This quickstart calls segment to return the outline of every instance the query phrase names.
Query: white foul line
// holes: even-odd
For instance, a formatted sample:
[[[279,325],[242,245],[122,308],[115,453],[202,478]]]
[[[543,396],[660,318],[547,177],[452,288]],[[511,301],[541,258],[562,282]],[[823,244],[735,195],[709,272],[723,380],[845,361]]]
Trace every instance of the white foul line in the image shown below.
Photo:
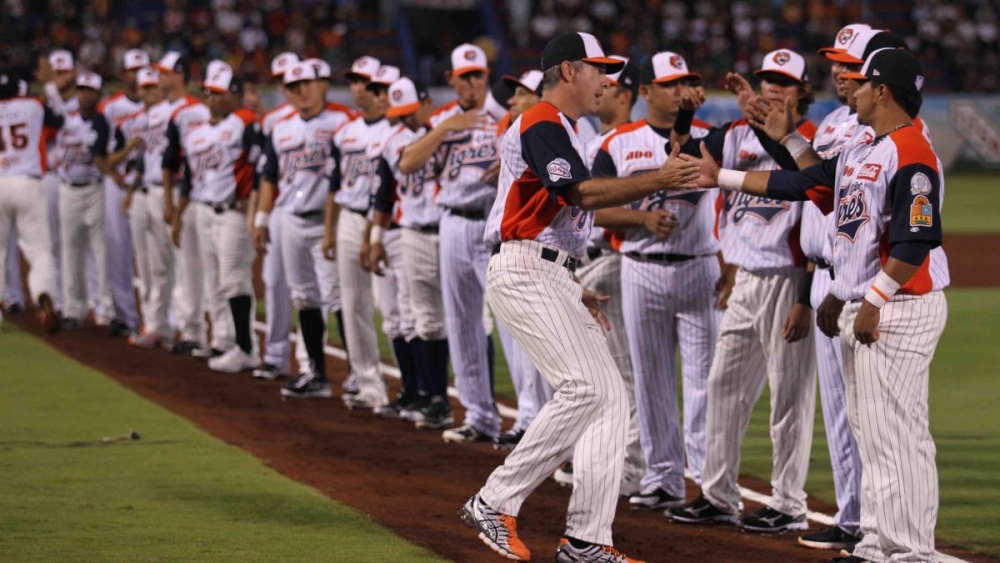
[[[773,498],[769,496],[740,486],[739,490],[743,498],[766,506]],[[824,526],[835,526],[835,521],[833,517],[825,514],[812,511],[807,511],[807,519]],[[379,367],[382,374],[396,379],[401,379],[399,368],[380,361]],[[515,420],[518,414],[516,409],[497,402],[498,413],[504,418]],[[325,354],[341,360],[346,360],[347,356],[344,350],[335,347],[328,344],[324,346]],[[937,554],[939,563],[970,563],[962,559],[939,552]],[[255,320],[253,324],[256,332],[265,333],[266,325],[262,322]],[[457,398],[458,394],[454,387],[448,386],[448,396]],[[294,343],[299,343],[298,333],[293,333],[290,338]],[[686,477],[691,478],[690,474],[686,473]]]

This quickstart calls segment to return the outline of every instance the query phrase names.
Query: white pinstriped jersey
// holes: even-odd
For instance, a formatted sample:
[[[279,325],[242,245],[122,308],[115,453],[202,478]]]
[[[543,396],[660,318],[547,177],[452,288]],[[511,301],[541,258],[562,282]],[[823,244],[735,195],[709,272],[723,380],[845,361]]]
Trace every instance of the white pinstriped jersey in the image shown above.
[[[434,173],[435,160],[432,156],[420,171],[410,174],[402,174],[398,167],[403,150],[426,133],[426,129],[422,128],[415,132],[404,126],[400,126],[392,136],[386,141],[382,156],[394,174],[398,183],[399,211],[395,219],[402,227],[414,227],[435,225],[439,223],[443,209],[436,203],[437,183]]]
[[[628,206],[628,208],[649,211],[667,208],[676,218],[678,225],[675,231],[665,239],[654,236],[644,229],[633,229],[627,232],[619,250],[624,253],[633,252],[646,253],[666,253],[698,256],[717,253],[719,246],[714,234],[716,189],[708,190],[662,190]],[[669,130],[657,131],[645,121],[641,121],[619,127],[616,133],[605,140],[595,160],[593,171],[594,177],[627,177],[657,170],[665,163],[669,155],[666,148],[669,141]],[[705,127],[692,126],[691,137],[697,140],[704,137],[710,132]]]
[[[305,121],[298,113],[294,112],[272,126],[271,133],[267,139],[263,157],[266,161],[263,168],[262,178],[277,185],[279,195],[275,201],[275,207],[287,207],[291,212],[299,214],[325,210],[325,201],[336,182],[336,163],[333,157],[333,138],[337,130],[346,122],[347,117],[342,113],[326,110]]]
[[[296,108],[289,103],[285,102],[265,113],[261,120],[261,131],[264,136],[269,136],[277,123],[296,112]]]
[[[133,100],[126,96],[124,92],[119,92],[101,101],[98,110],[103,114],[107,121],[111,132],[108,149],[109,154],[115,150],[115,130],[121,128],[125,121],[131,118],[138,112],[143,110],[144,106],[141,100]],[[126,176],[126,181],[130,180],[127,175],[128,161],[123,161],[118,168],[119,172]]]
[[[44,85],[46,105],[55,113],[61,116],[65,116],[70,113],[79,111],[79,100],[76,95],[68,100],[63,100],[54,83],[49,82]],[[60,156],[59,152],[53,144],[47,152],[47,164],[48,170],[56,170]]]
[[[501,160],[498,195],[487,219],[484,240],[488,248],[501,241],[530,240],[565,250],[573,256],[580,257],[585,253],[593,221],[593,212],[583,210],[568,203],[562,194],[565,188],[589,179],[590,175],[583,159],[583,146],[575,132],[575,124],[552,104],[543,101],[530,108],[515,121],[503,139],[500,148]]]
[[[602,134],[598,134],[585,142],[584,157],[588,170],[592,170],[598,152],[606,139],[615,133],[618,129],[618,126]],[[599,248],[606,251],[613,250],[609,240],[611,238],[609,232],[604,228],[596,225],[592,227],[591,234],[588,244],[588,248]]]
[[[24,175],[40,178],[49,165],[46,155],[46,140],[55,133],[55,128],[63,125],[63,119],[48,108],[39,100],[34,98],[19,97],[0,101],[0,158],[0,176]]]
[[[175,172],[181,169],[183,154],[181,140],[192,131],[209,123],[210,113],[209,108],[199,101],[179,107],[171,117],[167,127],[167,145],[164,150],[162,158],[162,167]]]
[[[182,139],[186,172],[190,180],[190,199],[208,203],[231,203],[249,195],[253,178],[254,165],[260,153],[259,128],[255,113],[244,108],[232,113],[215,124],[207,123],[191,130]]]
[[[387,119],[381,119],[369,124],[364,117],[358,117],[346,123],[334,136],[335,153],[338,164],[339,185],[333,187],[336,191],[335,200],[338,205],[365,214],[370,208],[375,186],[377,160],[370,155],[372,140],[382,138],[391,127]]]
[[[104,156],[108,154],[107,148],[113,141],[108,140],[112,135],[106,120],[101,114],[96,113],[89,119],[84,119],[78,111],[67,116],[63,125],[56,137],[56,145],[62,154],[56,171],[62,181],[71,184],[84,184],[100,181],[102,174],[93,160],[95,156]]]
[[[123,142],[127,142],[133,138],[143,138],[147,127],[148,119],[145,107],[143,109],[130,115],[123,117],[117,129],[121,132]],[[133,185],[138,175],[138,165],[142,154],[141,150],[138,149],[129,151],[123,163],[125,170],[123,178],[127,185]],[[116,147],[117,150],[123,147]]]
[[[844,104],[827,115],[819,125],[812,143],[813,148],[822,159],[836,158],[853,140],[853,135],[858,127],[857,114]],[[807,258],[819,258],[827,262],[832,262],[832,248],[833,236],[836,230],[835,220],[832,214],[824,215],[813,202],[807,201],[803,204],[800,240],[801,249]]]
[[[448,133],[435,155],[438,165],[438,182],[440,189],[437,199],[438,204],[447,207],[465,210],[486,210],[491,206],[496,195],[495,187],[482,182],[482,174],[498,159],[497,142],[497,121],[484,113],[486,121],[484,128]],[[465,112],[456,100],[438,109],[427,121],[434,128],[450,117]]]
[[[752,272],[781,267],[805,266],[805,258],[800,247],[799,234],[802,209],[802,202],[782,201],[736,192],[729,192],[724,195],[723,208],[719,218],[720,242],[725,261]],[[722,153],[722,167],[730,169],[745,171],[766,171],[779,169],[778,165],[766,151],[745,119],[741,119],[730,124],[726,132]],[[799,126],[799,132],[808,139],[812,139],[815,127],[807,121]]]
[[[167,129],[172,115],[180,108],[188,104],[200,103],[194,96],[186,95],[180,97],[172,102],[165,99],[146,110],[146,126],[143,138],[143,157],[144,163],[143,182],[145,186],[162,185],[162,164],[164,151],[167,145]]]

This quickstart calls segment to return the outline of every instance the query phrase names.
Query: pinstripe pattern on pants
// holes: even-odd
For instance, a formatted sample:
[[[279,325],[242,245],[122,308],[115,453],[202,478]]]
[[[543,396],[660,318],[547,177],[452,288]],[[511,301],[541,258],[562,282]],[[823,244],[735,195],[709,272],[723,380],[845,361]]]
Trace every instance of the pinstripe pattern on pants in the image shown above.
[[[641,440],[647,466],[641,488],[647,491],[662,488],[673,496],[683,498],[685,494],[684,472],[685,457],[696,482],[700,484],[705,455],[705,428],[707,381],[719,333],[720,313],[715,307],[713,286],[720,274],[718,259],[713,255],[674,264],[644,262],[625,257],[622,269],[622,296],[625,324],[635,372],[635,389]],[[678,346],[682,363],[683,405],[684,422],[682,427],[678,410],[676,357]]]
[[[180,248],[175,250],[177,282],[172,296],[178,319],[178,327],[182,340],[193,342],[203,346],[206,342],[204,290],[200,245],[197,223],[197,210],[192,202],[183,211],[180,238]]]
[[[936,291],[922,296],[897,296],[882,308],[879,325],[880,339],[869,346],[859,344],[853,333],[854,321],[861,307],[862,301],[847,303],[840,320],[849,419],[857,435],[862,461],[862,540],[853,551],[856,556],[874,562],[936,562],[934,538],[939,499],[935,444],[929,430],[929,367],[947,319],[947,302],[943,292]]]
[[[512,429],[526,430],[545,403],[552,398],[554,392],[538,371],[534,364],[501,321],[497,325],[501,342],[517,397],[517,417]]]
[[[382,316],[382,331],[390,342],[398,338],[404,338],[407,342],[412,340],[415,336],[414,324],[410,304],[409,288],[406,282],[405,272],[403,267],[401,230],[386,231],[383,241],[388,265],[383,270],[383,276],[373,276],[373,288],[375,304]]]
[[[264,255],[262,265],[262,276],[265,286],[264,296],[265,300],[265,339],[264,362],[276,366],[286,374],[290,369],[290,357],[291,345],[289,339],[292,329],[291,292],[286,276],[282,249],[284,216],[287,213],[283,207],[277,206],[272,209],[268,227],[270,242]]]
[[[854,535],[859,535],[861,510],[861,462],[856,439],[848,420],[844,383],[843,360],[840,337],[830,338],[818,331],[815,335],[816,355],[822,409],[838,509],[834,517],[837,526]],[[816,269],[811,290],[811,302],[815,312],[829,292],[832,281],[829,269]]]
[[[409,291],[411,313],[414,318],[416,336],[426,341],[444,340],[447,336],[444,320],[444,308],[441,285],[440,264],[440,236],[435,233],[421,233],[412,229],[404,228],[401,235],[402,257]]]
[[[615,515],[628,431],[628,401],[621,377],[611,356],[602,330],[581,302],[582,288],[567,270],[540,257],[542,245],[533,241],[504,242],[500,253],[490,259],[488,278],[488,299],[491,307],[556,391],[554,398],[543,407],[516,448],[492,474],[480,492],[483,501],[503,513],[516,516],[528,495],[558,467],[575,444],[574,485],[567,516],[567,535],[586,541],[606,545],[613,544],[611,526]],[[559,250],[559,259],[565,260],[566,252]]]
[[[446,212],[441,219],[440,267],[446,329],[448,337],[449,350],[459,400],[466,409],[465,423],[490,436],[499,435],[500,419],[495,406],[490,381],[484,323],[486,308],[484,301],[486,272],[490,256],[483,243],[485,221],[465,219]]]
[[[150,291],[147,308],[143,308],[143,319],[146,332],[169,337],[167,341],[172,341],[174,332],[170,323],[170,311],[172,304],[172,293],[175,286],[175,256],[169,226],[162,220],[165,194],[162,186],[149,186],[145,202],[146,208],[145,212],[148,216],[145,250],[148,255],[149,265]]]
[[[139,329],[139,318],[136,304],[134,283],[133,250],[128,216],[121,212],[121,208],[125,193],[112,179],[104,177],[104,233],[106,238],[108,279],[114,305],[113,316],[133,329]],[[108,314],[113,313],[109,309]]]
[[[211,323],[211,347],[225,351],[235,346],[235,330],[228,298],[236,295],[252,293],[252,287],[240,293],[229,293],[230,288],[240,282],[233,273],[234,267],[229,271],[222,266],[224,262],[233,264],[233,256],[228,254],[236,252],[235,227],[240,219],[228,216],[234,211],[217,215],[212,207],[193,200],[188,207],[194,207],[201,260],[200,264],[203,286],[205,308]],[[250,285],[249,268],[246,273],[238,274],[245,278],[246,287]],[[244,228],[246,235],[247,252],[251,252],[248,229]],[[223,220],[232,225],[232,230],[220,228]],[[232,235],[225,241],[221,240],[224,234]]]
[[[778,268],[752,273],[740,268],[721,324],[720,333],[708,381],[707,445],[703,479],[703,493],[712,504],[731,514],[737,512],[740,496],[737,480],[740,462],[740,448],[752,411],[766,384],[770,386],[770,434],[773,446],[771,508],[796,517],[806,512],[806,494],[804,490],[810,454],[815,404],[814,331],[798,342],[788,343],[781,336],[783,326],[796,300],[798,285],[804,273],[803,268]]]

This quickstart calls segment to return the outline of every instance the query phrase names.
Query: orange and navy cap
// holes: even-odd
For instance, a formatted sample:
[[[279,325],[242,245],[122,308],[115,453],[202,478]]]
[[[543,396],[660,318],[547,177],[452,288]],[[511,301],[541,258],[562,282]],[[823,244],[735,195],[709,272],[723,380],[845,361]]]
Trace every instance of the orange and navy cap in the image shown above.
[[[829,53],[825,56],[834,61],[849,64],[863,64],[872,53],[879,49],[886,48],[906,49],[907,45],[901,37],[885,30],[870,29],[859,33],[855,39],[851,42],[845,52]]]
[[[426,88],[422,85],[414,82],[408,78],[404,77],[397,80],[390,85],[388,91],[390,106],[385,116],[390,118],[407,116],[416,112],[420,107],[422,101],[427,98],[428,94]]]
[[[557,66],[565,61],[581,61],[593,64],[604,65],[606,73],[616,73],[624,67],[624,63],[620,60],[606,56],[596,37],[589,33],[577,32],[566,32],[550,40],[543,51],[541,61],[543,70]]]
[[[779,49],[769,53],[764,56],[761,69],[757,70],[754,74],[765,79],[768,74],[780,74],[791,78],[798,82],[803,83],[808,81],[808,77],[805,60],[802,56],[795,52],[787,49]]]
[[[855,40],[861,32],[870,30],[871,28],[868,24],[856,23],[847,25],[840,29],[836,36],[832,47],[825,47],[818,50],[818,54],[828,56],[832,53],[845,53],[851,43]]]
[[[840,75],[844,78],[867,81],[872,80],[908,92],[916,94],[920,92],[924,83],[924,78],[921,63],[914,54],[906,50],[890,47],[886,47],[877,50],[868,57],[859,73],[844,73]]]

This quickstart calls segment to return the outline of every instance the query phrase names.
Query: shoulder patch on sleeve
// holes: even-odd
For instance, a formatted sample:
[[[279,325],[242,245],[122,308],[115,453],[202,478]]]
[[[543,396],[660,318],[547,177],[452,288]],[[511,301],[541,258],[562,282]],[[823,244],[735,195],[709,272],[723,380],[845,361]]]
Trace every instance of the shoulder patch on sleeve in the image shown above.
[[[910,221],[911,231],[915,232],[921,227],[929,227],[933,226],[933,209],[928,199],[923,195],[919,195],[914,198],[910,208]]]
[[[559,157],[548,163],[546,170],[552,182],[556,182],[561,179],[572,179],[571,166],[570,164],[566,159]]]

